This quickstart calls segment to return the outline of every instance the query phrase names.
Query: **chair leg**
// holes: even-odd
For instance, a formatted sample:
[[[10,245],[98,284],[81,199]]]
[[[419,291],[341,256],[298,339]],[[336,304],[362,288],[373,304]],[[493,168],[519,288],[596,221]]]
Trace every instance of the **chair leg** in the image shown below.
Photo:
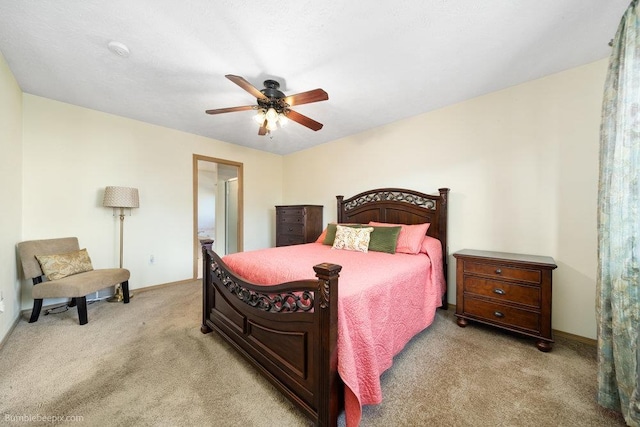
[[[70,300],[71,301],[67,304],[68,306],[69,307],[75,307],[77,304],[76,298],[75,297]]]
[[[87,308],[86,301],[86,296],[82,296],[84,297],[80,297],[76,298],[78,314],[79,318],[79,324],[82,325],[87,324],[88,322]]]
[[[37,321],[39,317],[42,307],[43,303],[43,299],[35,299],[30,320],[29,319],[29,323],[33,323]]]
[[[128,281],[125,281],[121,283],[121,285],[123,293],[123,301],[124,303],[128,303],[130,302],[130,298]]]

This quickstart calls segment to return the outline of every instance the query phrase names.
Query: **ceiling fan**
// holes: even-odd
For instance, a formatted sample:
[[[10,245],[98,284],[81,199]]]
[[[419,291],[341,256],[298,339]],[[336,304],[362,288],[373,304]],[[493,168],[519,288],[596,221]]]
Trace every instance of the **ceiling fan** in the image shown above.
[[[264,80],[264,89],[259,90],[241,76],[229,75],[224,76],[257,98],[257,105],[249,105],[217,109],[206,110],[206,114],[217,114],[240,111],[253,110],[258,110],[255,120],[260,124],[258,135],[265,135],[283,125],[290,119],[315,131],[320,130],[324,125],[291,109],[292,106],[328,100],[328,95],[322,88],[287,96],[279,90],[280,84],[274,80]]]

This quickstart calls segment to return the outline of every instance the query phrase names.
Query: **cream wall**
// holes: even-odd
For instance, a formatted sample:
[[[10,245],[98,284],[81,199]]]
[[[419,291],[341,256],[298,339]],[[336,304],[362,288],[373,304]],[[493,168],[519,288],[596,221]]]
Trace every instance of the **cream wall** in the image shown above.
[[[244,250],[272,246],[274,237],[274,205],[284,203],[324,203],[326,222],[335,220],[335,194],[349,196],[369,188],[393,186],[436,192],[438,187],[450,186],[450,254],[463,247],[551,255],[559,266],[554,275],[554,329],[595,339],[596,209],[600,106],[607,61],[601,61],[283,157],[21,93],[3,58],[0,62],[0,144],[2,148],[0,194],[3,200],[23,200],[3,207],[3,220],[0,224],[0,260],[3,266],[0,286],[8,309],[0,317],[0,340],[20,313],[15,245],[20,240],[76,235],[89,250],[95,267],[110,267],[118,264],[118,225],[110,210],[101,206],[102,193],[106,185],[134,186],[140,188],[141,207],[125,218],[125,266],[132,271],[131,287],[138,288],[192,277],[192,153],[244,162]],[[450,256],[450,302],[455,304],[454,261]],[[22,309],[31,308],[29,284],[23,285]],[[154,265],[147,263],[151,254],[157,259]]]
[[[140,207],[124,220],[124,266],[131,270],[130,285],[132,289],[192,278],[193,265],[193,203],[192,154],[197,154],[244,163],[244,248],[252,249],[270,246],[273,240],[273,206],[282,202],[282,157],[263,152],[31,95],[23,94],[24,128],[23,236],[24,240],[71,236],[77,236],[82,247],[87,247],[95,268],[112,267],[119,265],[118,218],[112,216],[112,211],[101,206],[104,188],[109,185],[138,187],[140,195]],[[24,282],[22,308],[30,308],[33,302]],[[155,256],[155,264],[149,264],[150,254]]]
[[[307,203],[324,204],[324,222],[336,220],[335,195],[351,196],[368,189],[383,187],[402,187],[435,194],[440,187],[451,187],[449,211],[449,254],[464,248],[535,254],[552,256],[559,267],[554,273],[553,304],[553,329],[596,339],[595,308],[595,287],[597,252],[596,218],[600,109],[607,62],[603,60],[484,96],[293,154],[284,157],[284,203]],[[455,259],[449,256],[449,303],[455,303]]]
[[[0,342],[2,342],[20,314],[19,295],[20,283],[18,273],[16,250],[16,243],[21,239],[22,206],[22,93],[2,54],[0,54],[0,194],[2,217],[0,224],[0,291],[4,312],[0,313]]]

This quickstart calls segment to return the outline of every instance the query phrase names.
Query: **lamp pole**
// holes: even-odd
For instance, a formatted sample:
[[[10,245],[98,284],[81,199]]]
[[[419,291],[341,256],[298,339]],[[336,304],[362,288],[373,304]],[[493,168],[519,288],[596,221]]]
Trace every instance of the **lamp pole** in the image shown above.
[[[124,208],[120,206],[120,236],[119,240],[120,250],[119,267],[123,269],[123,228],[125,215],[124,214]]]
[[[120,221],[119,240],[119,267],[123,269],[123,233],[125,213],[125,208],[139,208],[139,203],[138,188],[109,186],[105,190],[103,202],[103,206],[113,208],[113,214],[116,215],[116,208],[120,209],[119,215]],[[110,302],[120,302],[124,300],[121,285],[116,283],[115,294],[107,300]]]

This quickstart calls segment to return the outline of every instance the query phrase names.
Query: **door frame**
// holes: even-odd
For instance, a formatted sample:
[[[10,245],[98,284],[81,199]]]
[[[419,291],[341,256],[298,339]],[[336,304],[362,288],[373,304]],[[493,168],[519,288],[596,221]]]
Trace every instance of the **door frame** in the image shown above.
[[[202,250],[199,243],[198,236],[198,161],[204,161],[238,167],[238,228],[237,232],[238,240],[238,251],[243,251],[243,163],[213,157],[205,156],[197,154],[193,154],[193,160],[192,164],[193,174],[193,227],[192,231],[193,239],[193,278],[197,280],[198,272],[198,253]]]

